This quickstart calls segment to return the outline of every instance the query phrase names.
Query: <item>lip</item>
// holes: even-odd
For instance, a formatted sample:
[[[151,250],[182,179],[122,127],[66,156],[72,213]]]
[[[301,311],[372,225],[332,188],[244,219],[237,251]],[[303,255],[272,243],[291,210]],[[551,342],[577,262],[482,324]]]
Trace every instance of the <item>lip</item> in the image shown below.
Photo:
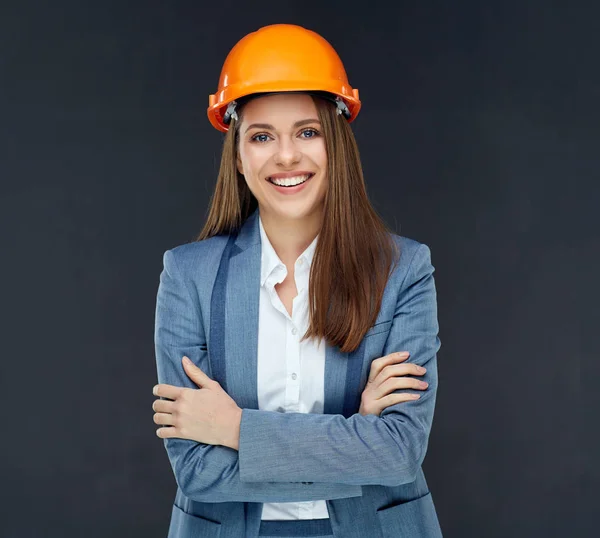
[[[299,171],[288,172],[276,173],[265,177],[265,180],[268,180],[268,178],[274,178],[276,179],[293,177],[307,175],[312,174],[310,175],[314,175],[314,173],[310,171],[306,171],[298,170]]]
[[[309,172],[305,172],[311,176],[307,180],[300,184],[296,186],[292,187],[284,187],[276,185],[270,181],[266,180],[272,187],[280,193],[286,195],[292,195],[297,193],[304,189],[310,182],[315,175],[316,174]],[[304,174],[295,172],[295,175],[306,175]]]

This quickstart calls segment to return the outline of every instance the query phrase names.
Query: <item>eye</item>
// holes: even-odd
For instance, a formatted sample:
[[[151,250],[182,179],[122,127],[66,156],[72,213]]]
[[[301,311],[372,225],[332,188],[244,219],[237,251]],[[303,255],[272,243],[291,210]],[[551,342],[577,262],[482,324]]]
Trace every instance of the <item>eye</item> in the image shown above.
[[[267,137],[269,136],[263,133],[260,133],[253,136],[252,136],[250,140],[254,142],[263,143],[267,141],[265,140],[258,140],[259,137]]]
[[[250,138],[250,142],[255,142],[261,144],[267,142],[270,136],[264,133],[258,133]],[[305,129],[301,131],[302,136],[306,133],[311,133],[311,136],[303,136],[303,138],[307,140],[313,138],[314,138],[320,134],[316,129],[308,128],[310,129]]]
[[[317,130],[313,129],[305,129],[302,131],[302,135],[303,134],[307,132],[313,133],[313,135],[306,138],[313,138],[319,135],[319,133]]]

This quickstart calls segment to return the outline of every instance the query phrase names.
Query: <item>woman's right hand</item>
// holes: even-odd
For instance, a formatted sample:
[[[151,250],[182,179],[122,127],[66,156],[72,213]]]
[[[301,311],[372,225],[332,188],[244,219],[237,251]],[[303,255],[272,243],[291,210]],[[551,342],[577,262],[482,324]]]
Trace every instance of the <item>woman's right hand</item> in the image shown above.
[[[359,414],[364,415],[373,414],[378,416],[386,408],[397,403],[414,400],[420,398],[419,394],[405,393],[393,394],[396,389],[411,389],[424,390],[429,386],[426,382],[406,376],[411,375],[423,375],[427,370],[413,363],[402,364],[409,356],[409,352],[400,352],[387,355],[372,361],[366,386],[362,393]]]

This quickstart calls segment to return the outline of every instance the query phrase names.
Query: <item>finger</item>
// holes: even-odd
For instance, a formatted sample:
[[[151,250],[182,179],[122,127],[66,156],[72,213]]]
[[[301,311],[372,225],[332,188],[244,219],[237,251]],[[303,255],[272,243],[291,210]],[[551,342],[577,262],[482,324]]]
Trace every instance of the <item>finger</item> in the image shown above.
[[[420,394],[406,393],[401,393],[397,394],[391,394],[382,398],[378,402],[382,409],[382,410],[395,404],[400,403],[414,401],[420,399],[421,395]]]
[[[153,415],[153,419],[156,424],[165,425],[173,425],[174,420],[174,416],[172,414],[164,413],[156,413]]]
[[[173,413],[174,409],[175,402],[168,400],[155,400],[152,405],[152,409],[156,412]]]
[[[407,377],[393,377],[380,381],[378,385],[376,380],[370,387],[372,398],[379,399],[397,390],[414,388],[415,379]]]
[[[156,430],[156,433],[158,437],[163,438],[173,438],[178,437],[178,432],[176,428],[171,426],[172,427],[164,426],[166,427],[161,427]]]
[[[408,377],[391,377],[377,387],[374,388],[374,393],[377,394],[380,398],[392,393],[396,390],[410,389],[417,390],[426,390],[429,386],[420,380]]]
[[[422,376],[426,373],[426,369],[422,369],[419,365],[412,363],[403,363],[401,364],[390,364],[384,367],[378,376],[380,378],[378,382],[380,383],[391,377],[408,376],[408,375],[417,376]]]
[[[379,358],[372,361],[369,376],[368,382],[373,382],[386,365],[404,361],[408,358],[410,354],[405,351],[403,352],[396,352]]]
[[[153,395],[168,398],[172,400],[175,400],[180,397],[185,388],[166,384],[157,384],[153,389]]]
[[[213,380],[207,375],[197,366],[191,362],[191,361],[188,357],[184,356],[182,359],[183,367],[187,374],[198,386],[202,387],[210,384]]]

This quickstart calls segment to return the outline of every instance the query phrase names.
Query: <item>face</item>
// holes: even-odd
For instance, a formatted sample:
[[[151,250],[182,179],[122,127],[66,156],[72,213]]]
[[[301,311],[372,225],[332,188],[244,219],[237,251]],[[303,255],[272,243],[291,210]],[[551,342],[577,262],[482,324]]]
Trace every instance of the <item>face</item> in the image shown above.
[[[240,122],[237,168],[244,177],[249,188],[258,201],[261,216],[281,220],[302,220],[322,217],[324,200],[328,185],[326,148],[315,104],[309,95],[284,93],[254,98],[244,106]],[[276,178],[285,179],[282,186],[275,185]],[[299,183],[296,187],[288,185]]]

